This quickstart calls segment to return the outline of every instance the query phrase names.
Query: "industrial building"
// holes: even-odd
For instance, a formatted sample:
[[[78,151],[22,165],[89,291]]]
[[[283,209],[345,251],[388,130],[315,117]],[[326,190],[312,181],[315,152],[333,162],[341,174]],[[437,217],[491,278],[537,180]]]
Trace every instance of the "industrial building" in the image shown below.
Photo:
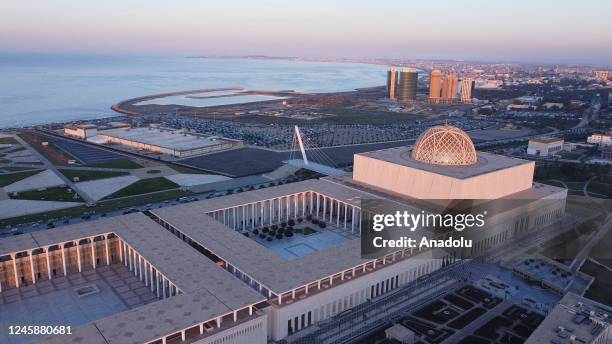
[[[90,137],[97,136],[98,132],[97,126],[92,124],[79,124],[75,125],[66,125],[64,128],[64,135],[75,138],[82,139],[86,139]]]
[[[477,152],[466,133],[451,126],[432,127],[420,136],[414,148],[389,149],[355,155],[354,173],[287,184],[152,210],[146,215],[134,214],[8,238],[0,239],[0,283],[3,292],[108,264],[123,264],[155,292],[158,301],[81,326],[76,329],[84,343],[188,343],[262,343],[284,339],[289,342],[306,332],[302,330],[405,285],[442,267],[444,259],[433,258],[433,249],[398,248],[377,258],[365,259],[360,254],[364,200],[383,200],[413,207],[414,200],[426,204],[432,199],[471,198],[485,200],[520,200],[514,208],[491,215],[491,226],[472,247],[464,249],[465,256],[477,255],[495,248],[511,238],[532,232],[551,224],[564,214],[567,190],[533,182],[533,162]],[[69,343],[74,339],[58,336],[45,339],[45,343]]]
[[[90,141],[102,144],[115,144],[138,150],[167,155],[178,158],[183,158],[224,150],[241,147],[242,141],[212,136],[206,136],[193,133],[189,133],[183,130],[150,127],[148,128],[115,129],[99,131],[97,136],[90,138]]]

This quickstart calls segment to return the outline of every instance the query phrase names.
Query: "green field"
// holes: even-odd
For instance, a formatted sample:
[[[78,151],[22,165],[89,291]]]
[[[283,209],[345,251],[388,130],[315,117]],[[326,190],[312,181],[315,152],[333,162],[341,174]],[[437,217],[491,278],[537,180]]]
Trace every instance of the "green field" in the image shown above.
[[[64,209],[43,213],[23,216],[0,220],[0,227],[4,228],[24,223],[29,223],[39,221],[45,223],[52,220],[57,220],[65,218],[72,218],[79,217],[85,214],[102,214],[117,210],[141,205],[150,203],[154,203],[166,200],[170,200],[185,196],[189,196],[193,194],[189,191],[172,190],[163,192],[131,198],[127,198],[119,200],[111,200],[99,202],[96,206],[92,207],[81,206]]]
[[[131,160],[125,159],[120,159],[122,160],[117,160],[108,162],[95,164],[85,165],[87,167],[112,168],[121,169],[135,169],[142,168],[143,166]]]
[[[74,192],[68,193],[68,188],[64,187],[55,187],[40,191],[34,190],[30,191],[20,192],[15,196],[11,198],[15,199],[28,200],[53,201],[74,202],[82,201],[78,195],[74,198],[75,194]]]
[[[40,172],[40,170],[33,170],[35,171],[19,172],[18,173],[2,174],[0,176],[0,187],[3,187],[9,185],[13,183],[31,176]]]
[[[127,175],[130,173],[126,172],[104,171],[78,170],[61,169],[59,171],[65,176],[71,180],[74,180],[75,177],[78,177],[80,182],[92,180],[95,180],[109,178]]]
[[[161,191],[170,189],[174,189],[179,187],[179,185],[167,179],[162,177],[157,178],[143,179],[128,186],[116,192],[107,198],[116,198],[137,195],[148,193]]]
[[[0,144],[19,144],[19,143],[15,138],[11,137],[1,137],[0,140]]]

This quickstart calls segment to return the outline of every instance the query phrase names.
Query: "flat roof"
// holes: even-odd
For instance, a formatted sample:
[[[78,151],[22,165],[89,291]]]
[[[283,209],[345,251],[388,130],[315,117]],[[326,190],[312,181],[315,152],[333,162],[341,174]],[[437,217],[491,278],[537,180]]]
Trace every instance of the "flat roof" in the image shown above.
[[[99,132],[99,135],[110,136],[115,138],[122,139],[144,144],[151,145],[181,151],[185,151],[212,146],[228,142],[226,139],[212,136],[208,137],[183,133],[178,129],[174,131],[149,128],[133,128],[129,129],[110,129]]]
[[[287,260],[268,248],[217,221],[205,213],[306,191],[317,192],[359,207],[361,199],[387,199],[401,203],[409,200],[361,190],[351,186],[343,184],[340,178],[323,178],[318,180],[311,180],[251,191],[174,206],[150,210],[153,214],[173,226],[191,239],[270,289],[276,294],[283,293],[315,281],[344,271],[372,260],[361,258],[361,239],[352,239],[338,245],[317,251],[305,256]],[[530,200],[551,196],[562,190],[556,187],[539,184],[532,188],[519,193],[518,198]]]
[[[464,179],[482,175],[499,170],[522,165],[531,164],[535,162],[521,159],[483,152],[477,152],[478,161],[476,164],[468,166],[449,166],[429,164],[414,160],[411,156],[412,149],[406,146],[399,147],[380,150],[354,154],[357,156],[362,156],[416,169],[430,172],[458,179]]]
[[[234,276],[214,263],[151,219],[141,213],[131,214],[82,223],[0,239],[0,255],[40,248],[107,233],[114,233],[132,247],[184,293],[93,322],[108,343],[140,343],[147,342],[232,312],[265,301],[264,297]],[[81,333],[87,338],[92,324],[77,327],[77,333]],[[65,342],[66,338],[61,339],[49,338],[49,343]]]
[[[533,138],[528,141],[532,142],[545,143],[545,144],[552,143],[560,142],[564,140],[565,139],[559,138]]]
[[[591,343],[603,330],[595,331],[595,322],[599,322],[608,326],[607,331],[611,331],[612,321],[612,308],[572,293],[567,293],[560,301],[556,307],[551,311],[526,341],[525,344],[530,344],[553,343],[553,339],[558,343],[571,343],[570,336],[575,336],[584,343]],[[589,312],[594,310],[595,314],[592,321],[589,318]],[[604,319],[603,314],[608,314],[607,319]],[[560,331],[559,327],[563,327],[566,330]]]

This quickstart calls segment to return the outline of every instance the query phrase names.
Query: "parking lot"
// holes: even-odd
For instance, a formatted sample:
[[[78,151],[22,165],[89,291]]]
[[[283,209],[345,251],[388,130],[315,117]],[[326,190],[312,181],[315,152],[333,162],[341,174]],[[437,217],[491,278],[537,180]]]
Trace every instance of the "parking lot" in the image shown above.
[[[89,165],[92,164],[96,164],[125,159],[124,156],[100,149],[69,140],[53,137],[46,137],[50,143],[54,145],[58,148],[77,159],[81,163]]]

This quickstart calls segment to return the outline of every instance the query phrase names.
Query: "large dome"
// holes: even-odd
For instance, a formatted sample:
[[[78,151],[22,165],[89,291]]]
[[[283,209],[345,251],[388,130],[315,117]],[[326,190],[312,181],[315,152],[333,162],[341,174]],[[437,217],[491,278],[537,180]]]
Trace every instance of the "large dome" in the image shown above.
[[[455,166],[463,166],[472,165],[477,162],[477,156],[475,148],[469,136],[462,129],[447,125],[441,126],[431,127],[421,134],[417,140],[412,151],[412,159],[429,164]]]

